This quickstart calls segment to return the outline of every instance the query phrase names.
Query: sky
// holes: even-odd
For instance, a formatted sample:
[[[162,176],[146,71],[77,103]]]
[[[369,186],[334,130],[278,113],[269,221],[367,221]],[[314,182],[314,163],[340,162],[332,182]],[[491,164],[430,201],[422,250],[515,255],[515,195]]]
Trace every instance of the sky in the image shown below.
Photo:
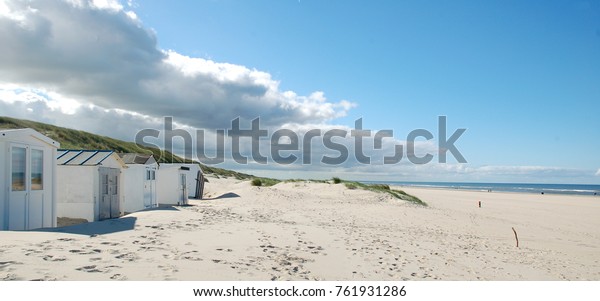
[[[432,153],[435,157],[429,164],[412,164],[406,157],[397,164],[362,164],[351,159],[339,165],[311,164],[239,164],[228,158],[219,166],[266,176],[327,178],[333,175],[356,180],[563,183],[600,184],[600,47],[600,1],[319,1],[299,0],[97,1],[22,1],[0,0],[0,115],[41,121],[132,141],[139,130],[147,128],[163,129],[163,116],[172,116],[177,127],[191,131],[205,129],[209,151],[214,150],[215,130],[229,128],[233,119],[239,117],[241,126],[249,129],[251,120],[260,116],[261,125],[272,132],[280,128],[293,129],[301,138],[308,129],[352,129],[360,117],[365,130],[393,130],[394,137],[385,139],[383,151],[366,151],[376,159],[392,153],[396,144],[408,146],[407,135],[415,129],[427,129],[435,138],[427,141],[422,137],[414,144],[418,154]],[[448,152],[448,163],[439,163],[438,116],[446,116],[448,137],[458,128],[467,129],[454,143],[468,163],[460,163]],[[338,154],[317,144],[313,156]],[[348,137],[337,140],[352,151],[354,140]],[[269,156],[268,139],[263,139],[263,155]],[[241,147],[248,155],[250,142]]]

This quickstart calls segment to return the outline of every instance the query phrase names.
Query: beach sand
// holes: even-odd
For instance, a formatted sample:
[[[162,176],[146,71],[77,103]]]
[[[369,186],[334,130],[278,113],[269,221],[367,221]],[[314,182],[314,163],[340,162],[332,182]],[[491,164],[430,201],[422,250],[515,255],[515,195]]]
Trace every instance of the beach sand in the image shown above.
[[[204,200],[191,200],[189,206],[163,208],[134,213],[118,219],[39,231],[16,232],[8,231],[0,232],[0,279],[7,280],[566,280],[600,280],[600,197],[526,194],[411,188],[404,189],[427,202],[430,206],[424,207],[398,200],[386,194],[348,189],[342,184],[304,183],[283,183],[270,187],[253,187],[246,181],[210,178]],[[520,245],[516,247],[512,227],[517,231]]]

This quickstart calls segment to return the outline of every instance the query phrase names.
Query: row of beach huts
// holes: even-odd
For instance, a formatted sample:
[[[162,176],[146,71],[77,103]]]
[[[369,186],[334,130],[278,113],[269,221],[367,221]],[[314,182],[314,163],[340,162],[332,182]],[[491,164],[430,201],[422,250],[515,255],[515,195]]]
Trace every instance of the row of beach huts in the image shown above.
[[[0,130],[0,230],[26,230],[39,228],[56,227],[58,218],[96,221],[119,217],[129,213],[165,205],[186,205],[189,198],[202,198],[205,179],[199,164],[159,164],[152,155],[125,153],[120,153],[110,150],[80,150],[60,149],[59,143],[32,129]]]

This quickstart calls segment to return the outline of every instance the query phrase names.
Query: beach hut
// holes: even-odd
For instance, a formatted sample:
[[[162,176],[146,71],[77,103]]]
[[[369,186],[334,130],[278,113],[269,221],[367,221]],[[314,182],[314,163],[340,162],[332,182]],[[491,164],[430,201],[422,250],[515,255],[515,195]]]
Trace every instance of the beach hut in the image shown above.
[[[32,129],[15,129],[11,130],[0,130],[0,230],[24,230],[56,226],[56,156],[59,143]]]
[[[123,201],[121,172],[127,167],[121,158],[114,151],[106,150],[58,150],[57,163],[57,175],[58,179],[57,192],[57,217],[62,218],[71,218],[84,219],[88,221],[95,221],[118,217],[123,215]]]
[[[128,168],[122,172],[123,182],[123,187],[122,191],[124,195],[124,199],[123,208],[125,213],[130,213],[149,208],[157,207],[156,180],[156,172],[159,166],[155,159],[152,155],[129,153],[120,153],[119,155]]]
[[[182,171],[186,174],[187,184],[187,190],[189,198],[201,199],[202,197],[205,180],[202,169],[201,169],[199,164],[178,164],[182,167]]]
[[[188,182],[187,180],[189,168],[181,164],[160,164],[157,173],[157,196],[159,205],[188,205]]]

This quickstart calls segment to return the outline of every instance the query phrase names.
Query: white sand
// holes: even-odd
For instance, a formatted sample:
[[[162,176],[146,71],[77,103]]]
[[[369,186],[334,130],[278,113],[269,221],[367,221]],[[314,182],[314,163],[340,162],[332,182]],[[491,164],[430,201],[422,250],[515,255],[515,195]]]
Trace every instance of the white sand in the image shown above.
[[[359,190],[348,190],[343,185],[308,183],[285,183],[270,187],[252,187],[248,182],[211,178],[207,186],[208,200],[192,201],[193,206],[138,212],[119,219],[43,231],[17,232],[0,232],[0,279],[34,280],[107,280],[114,279],[147,280],[428,280],[436,279],[451,280],[540,280],[585,279],[600,280],[600,197],[564,196],[406,188],[407,192],[418,196],[430,204],[426,208],[400,201],[387,195]],[[520,247],[516,249],[512,226],[519,234]],[[483,207],[478,209],[477,200],[482,200]]]

